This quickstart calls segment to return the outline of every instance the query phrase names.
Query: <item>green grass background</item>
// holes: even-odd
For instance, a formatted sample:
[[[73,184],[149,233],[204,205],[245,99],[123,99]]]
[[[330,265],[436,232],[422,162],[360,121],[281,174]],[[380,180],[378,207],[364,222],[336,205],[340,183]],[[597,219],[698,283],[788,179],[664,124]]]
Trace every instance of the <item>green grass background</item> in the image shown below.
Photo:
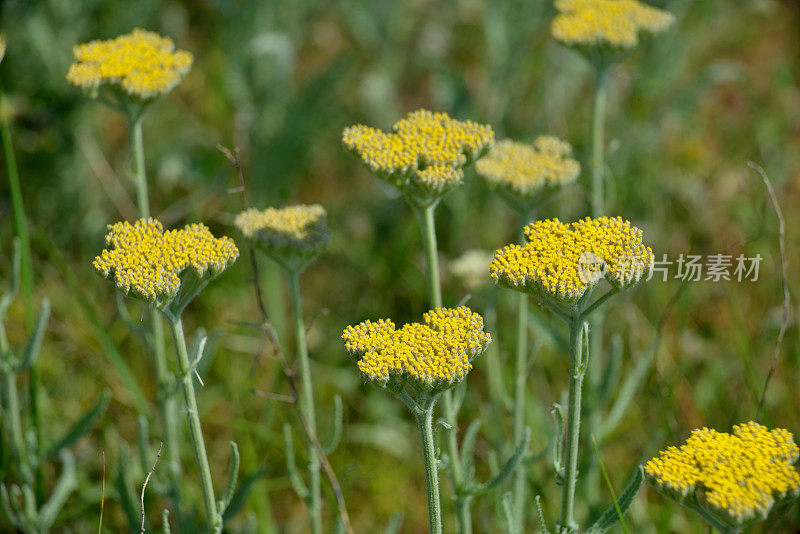
[[[397,510],[404,512],[403,532],[422,532],[426,525],[424,476],[416,427],[399,402],[362,382],[338,339],[344,326],[369,318],[391,317],[397,324],[417,319],[426,308],[425,264],[417,221],[406,204],[359,166],[339,145],[342,127],[360,122],[385,128],[408,111],[425,107],[492,124],[498,136],[526,140],[547,132],[569,140],[587,171],[593,74],[581,57],[550,39],[551,2],[535,0],[383,1],[136,1],[7,0],[0,5],[0,27],[9,44],[0,77],[8,102],[33,245],[36,301],[48,295],[54,307],[40,360],[44,393],[45,436],[56,437],[108,386],[113,394],[110,408],[96,429],[75,447],[80,485],[63,511],[57,531],[87,532],[97,528],[103,451],[109,478],[128,450],[137,455],[137,402],[101,344],[98,329],[108,333],[150,402],[156,394],[145,349],[117,316],[112,286],[92,273],[91,260],[102,247],[106,224],[135,216],[125,118],[87,98],[65,81],[73,44],[97,38],[110,38],[138,27],[159,31],[196,56],[185,82],[150,111],[143,125],[152,212],[169,227],[200,221],[242,243],[231,223],[240,206],[231,169],[215,144],[242,148],[250,203],[259,207],[318,202],[327,208],[333,236],[330,250],[301,277],[322,438],[328,434],[333,394],[344,396],[345,441],[330,459],[338,472],[356,532],[379,532]],[[685,438],[693,427],[708,426],[721,430],[754,417],[782,317],[777,221],[760,178],[745,165],[748,159],[762,164],[775,185],[785,215],[791,291],[798,287],[800,92],[798,85],[800,10],[796,1],[675,0],[652,2],[676,14],[676,24],[663,35],[647,40],[611,72],[607,129],[611,211],[639,225],[656,254],[762,254],[758,282],[692,282],[665,323],[661,348],[622,425],[602,447],[603,458],[618,493],[636,463]],[[225,481],[229,439],[239,442],[244,473],[267,468],[230,532],[305,532],[305,509],[291,489],[285,468],[281,426],[287,420],[300,432],[291,407],[251,394],[251,390],[286,392],[278,365],[256,333],[233,322],[250,320],[257,313],[245,256],[186,310],[186,330],[202,326],[217,335],[198,401],[217,485]],[[493,250],[515,239],[517,219],[468,169],[465,187],[448,196],[436,212],[440,254],[446,261],[471,248]],[[656,322],[679,282],[653,280],[618,300],[606,321],[608,336],[619,335],[625,373],[652,339]],[[548,411],[566,385],[567,356],[537,328],[528,397],[533,451],[546,448],[554,432]],[[478,477],[488,476],[488,460],[511,433],[510,416],[489,395],[484,362],[476,360],[460,417],[462,429],[476,416],[484,419],[478,447]],[[761,422],[800,434],[800,359],[794,312]],[[469,305],[479,312],[496,305],[495,343],[511,388],[515,297],[508,291],[490,287],[469,289],[449,274],[444,260],[444,302],[453,306],[471,291]],[[634,532],[704,532],[700,520],[644,488],[626,520]],[[262,258],[261,265],[272,320],[289,350],[288,295],[279,270]],[[542,210],[540,215],[571,220],[588,214],[588,171]],[[553,522],[558,513],[559,493],[547,458],[530,466],[531,487],[543,496],[546,516]],[[0,179],[0,279],[8,279],[12,237],[8,183]],[[779,508],[757,532],[794,532],[800,525],[797,505]],[[472,506],[476,532],[496,532],[496,502],[488,496]],[[104,521],[107,532],[126,528],[118,502],[107,492]],[[11,309],[8,327],[12,344],[25,340],[24,311],[19,303]],[[191,500],[200,503],[189,446],[182,452]],[[611,502],[604,486],[589,489],[592,502]],[[162,503],[149,500],[148,517],[159,517]],[[453,517],[445,506],[446,531],[453,531]],[[562,326],[534,308],[546,325]]]

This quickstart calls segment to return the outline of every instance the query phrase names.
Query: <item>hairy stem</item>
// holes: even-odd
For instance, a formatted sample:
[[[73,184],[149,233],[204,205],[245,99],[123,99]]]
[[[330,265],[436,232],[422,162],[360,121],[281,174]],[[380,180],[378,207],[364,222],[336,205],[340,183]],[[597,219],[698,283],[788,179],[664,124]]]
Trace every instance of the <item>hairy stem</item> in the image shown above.
[[[215,532],[220,532],[222,528],[222,518],[217,512],[212,480],[199,417],[193,380],[193,370],[190,366],[182,324],[180,317],[167,316],[169,321],[178,358],[178,365],[185,402],[185,406],[195,458],[200,477],[204,505],[209,524]]]
[[[521,292],[517,295],[518,300],[517,335],[515,367],[515,385],[513,415],[513,443],[517,444],[522,440],[525,427],[525,410],[528,367],[528,295]],[[526,504],[526,470],[523,463],[515,470],[513,487],[514,519],[515,532],[524,532]],[[524,243],[524,234],[522,230],[529,220],[531,215],[529,210],[520,211],[521,227],[519,241]]]
[[[433,409],[434,401],[430,400],[423,406],[418,407],[414,412],[422,440],[426,477],[426,489],[429,517],[429,533],[434,534],[441,534],[442,527],[438,475],[438,469],[436,455],[436,448],[433,437]]]
[[[581,410],[581,393],[583,380],[585,373],[585,363],[582,359],[583,346],[582,348],[584,317],[577,313],[569,323],[570,350],[569,359],[569,381],[568,408],[564,483],[562,489],[562,501],[561,514],[559,523],[561,531],[572,532],[577,530],[577,524],[574,518],[574,508],[577,471]]]
[[[134,178],[136,190],[137,205],[140,218],[146,218],[150,217],[150,212],[148,192],[148,188],[145,169],[143,144],[142,133],[142,115],[140,114],[134,117],[129,117],[129,122],[131,141],[131,148],[134,165]]]
[[[299,364],[301,388],[299,400],[299,406],[308,422],[311,434],[316,435],[316,424],[313,391],[306,340],[306,333],[302,315],[299,279],[299,273],[295,270],[287,270],[293,311],[293,323],[295,336],[297,359]],[[307,447],[309,458],[309,493],[307,502],[311,525],[311,533],[316,534],[322,533],[320,482],[320,460],[312,443],[307,439]]]
[[[592,127],[592,156],[591,161],[592,195],[591,201],[593,218],[605,215],[604,180],[604,122],[607,93],[607,68],[599,68],[597,71],[596,84],[593,104]]]
[[[160,413],[166,450],[165,456],[167,471],[175,498],[177,499],[181,476],[178,428],[178,402],[172,387],[172,378],[167,361],[165,345],[163,320],[157,310],[151,309],[149,313],[152,331],[151,348],[152,363],[159,389],[157,402]],[[129,113],[129,121],[131,150],[134,166],[134,178],[136,189],[137,205],[139,217],[146,218],[150,216],[150,211],[142,135],[142,124],[143,114]]]
[[[25,472],[26,458],[24,441],[19,408],[19,398],[16,381],[16,373],[11,371],[3,372],[4,384],[4,393],[3,404],[5,408],[3,415],[7,418],[13,458],[17,461],[20,468],[23,473]]]
[[[605,149],[604,142],[605,112],[607,96],[608,67],[598,65],[596,73],[596,81],[593,106],[592,127],[592,155],[591,162],[592,194],[591,205],[592,216],[596,218],[606,214],[605,197],[604,166],[604,153]],[[603,334],[604,312],[595,313],[590,322],[592,335],[590,341],[593,371],[590,378],[592,393],[596,392],[599,388],[600,380],[603,375],[605,361],[603,347]],[[594,415],[600,408],[600,406],[588,406],[591,412],[590,423],[597,419]],[[589,398],[597,398],[594,394]]]
[[[423,230],[423,237],[427,261],[427,270],[429,289],[429,296],[430,304],[434,307],[442,307],[442,301],[438,259],[437,241],[435,228],[434,213],[436,205],[435,203],[422,208]]]
[[[454,504],[459,527],[458,532],[462,534],[471,534],[471,519],[468,498],[460,498],[459,494],[463,485],[463,473],[457,438],[457,413],[453,399],[451,390],[447,390],[442,395],[442,409],[445,421],[452,427],[445,433],[446,447],[449,459],[449,468],[450,476],[456,496]],[[431,307],[442,307],[442,301],[439,271],[437,243],[435,227],[434,212],[436,203],[423,207],[416,207],[421,214],[421,223],[427,262],[429,300]]]
[[[0,135],[2,139],[3,151],[5,156],[11,201],[14,233],[20,243],[20,282],[25,310],[25,315],[28,328],[33,328],[35,320],[32,298],[33,290],[33,271],[29,236],[17,164],[13,148],[8,109],[3,92],[0,86]],[[40,408],[40,374],[38,364],[33,364],[29,370],[29,376],[28,387],[30,399],[31,419],[36,439],[37,454],[42,454],[42,424]],[[35,469],[35,476],[36,495],[39,500],[44,499],[44,476],[41,463]]]

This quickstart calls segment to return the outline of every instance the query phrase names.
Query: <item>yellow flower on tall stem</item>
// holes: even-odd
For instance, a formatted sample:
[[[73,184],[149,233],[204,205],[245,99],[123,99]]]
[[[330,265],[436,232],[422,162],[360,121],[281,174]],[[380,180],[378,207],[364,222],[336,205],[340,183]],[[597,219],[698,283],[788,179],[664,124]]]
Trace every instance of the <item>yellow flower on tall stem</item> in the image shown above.
[[[238,214],[234,224],[255,247],[281,265],[287,277],[292,304],[295,341],[301,386],[299,406],[308,422],[311,432],[315,435],[317,430],[312,378],[306,340],[306,330],[302,315],[300,286],[299,277],[303,270],[327,248],[331,237],[327,225],[327,213],[321,205],[296,205],[283,208],[249,209]],[[298,487],[298,494],[302,494],[308,506],[311,533],[318,534],[322,532],[322,509],[320,475],[321,461],[310,440],[307,444],[309,460],[308,466],[310,487],[302,492]]]
[[[616,294],[637,284],[651,268],[654,253],[642,241],[642,231],[620,218],[601,217],[594,219],[588,218],[567,224],[555,219],[534,222],[523,228],[527,243],[523,245],[511,244],[497,251],[490,267],[490,275],[496,283],[532,296],[545,308],[550,310],[569,325],[569,382],[566,447],[564,460],[558,459],[558,477],[563,480],[561,512],[557,532],[576,532],[580,528],[574,516],[575,492],[578,474],[582,386],[589,359],[588,335],[589,331],[587,320],[592,313]],[[590,303],[592,292],[603,278],[610,284],[610,290]]]
[[[408,201],[419,217],[427,257],[429,300],[432,307],[441,307],[442,301],[434,218],[434,210],[441,198],[463,182],[463,168],[485,156],[494,143],[494,135],[490,126],[468,121],[455,120],[445,113],[417,110],[395,123],[389,133],[360,124],[344,129],[342,140],[345,148],[357,157],[365,167],[378,178],[396,187]],[[458,523],[457,531],[463,534],[471,533],[470,504],[474,496],[487,489],[472,484],[471,459],[462,458],[458,445],[457,407],[448,388],[442,394],[443,419],[448,423],[449,428],[445,438],[451,479],[454,491],[455,510]],[[491,481],[492,488],[503,480],[518,466],[527,446],[529,437],[526,432],[500,475]]]
[[[795,466],[800,454],[800,450],[789,431],[781,428],[771,429],[751,421],[733,427],[733,432],[729,434],[706,428],[693,430],[685,444],[679,447],[671,446],[645,464],[644,469],[647,479],[661,493],[698,514],[711,526],[723,533],[737,533],[756,522],[763,520],[778,501],[798,497],[800,493],[800,474]]]
[[[147,219],[151,214],[145,165],[142,126],[143,118],[150,105],[170,92],[188,73],[193,62],[192,54],[183,50],[176,50],[173,41],[156,33],[136,28],[130,33],[107,40],[97,40],[73,46],[74,63],[70,67],[66,77],[69,83],[84,90],[87,95],[104,103],[125,115],[128,123],[138,214],[140,218]],[[165,351],[163,323],[155,310],[151,310],[150,318],[152,335],[150,345],[152,363],[159,390],[158,403],[166,447],[167,470],[173,487],[171,491],[176,492],[180,479],[179,439],[176,430],[179,416],[177,402],[170,386],[171,376]]]
[[[93,262],[94,269],[102,277],[112,281],[122,293],[143,301],[162,314],[170,325],[177,354],[179,372],[196,463],[199,473],[208,526],[216,533],[222,530],[224,512],[231,499],[236,479],[235,471],[229,478],[229,486],[219,504],[215,498],[210,468],[200,423],[193,380],[198,363],[202,357],[205,338],[200,341],[190,359],[183,330],[181,315],[186,306],[210,282],[230,266],[240,254],[230,237],[215,238],[204,224],[191,224],[182,229],[165,231],[159,221],[149,218],[137,220],[134,224],[122,221],[110,226],[106,239],[107,246]],[[238,466],[238,452],[232,443],[233,459],[230,466]]]
[[[580,171],[580,164],[571,157],[571,145],[555,136],[544,135],[539,137],[531,144],[522,143],[507,139],[497,142],[485,157],[476,162],[476,171],[495,192],[518,213],[521,230],[535,215],[535,210],[562,186],[574,182]],[[513,406],[514,441],[519,442],[525,430],[525,390],[528,374],[528,298],[521,292],[518,297],[517,337],[515,367],[515,388]],[[516,529],[520,532],[524,529],[526,506],[526,470],[522,467],[516,471],[513,492],[513,517]]]
[[[472,367],[471,360],[484,352],[491,341],[491,335],[483,331],[483,318],[463,305],[457,308],[437,308],[424,314],[422,323],[410,323],[397,330],[391,320],[366,321],[346,328],[342,336],[347,352],[358,358],[357,365],[363,377],[368,381],[395,394],[414,414],[422,438],[426,476],[426,488],[429,516],[429,533],[441,534],[442,528],[438,475],[438,463],[433,431],[433,408],[440,395],[462,382]]]
[[[421,226],[427,260],[427,272],[430,307],[442,307],[442,301],[434,211],[441,198],[463,182],[463,168],[485,155],[494,143],[494,133],[491,127],[470,120],[462,121],[454,119],[445,113],[418,109],[395,123],[389,133],[368,126],[358,125],[345,128],[342,135],[343,145],[376,177],[396,187],[408,201],[417,215]],[[457,410],[449,390],[442,395],[444,419],[451,427],[445,439],[450,463],[450,475],[456,495],[456,511],[460,534],[471,533],[470,496],[463,495],[467,488],[467,475],[462,468],[457,439]]]

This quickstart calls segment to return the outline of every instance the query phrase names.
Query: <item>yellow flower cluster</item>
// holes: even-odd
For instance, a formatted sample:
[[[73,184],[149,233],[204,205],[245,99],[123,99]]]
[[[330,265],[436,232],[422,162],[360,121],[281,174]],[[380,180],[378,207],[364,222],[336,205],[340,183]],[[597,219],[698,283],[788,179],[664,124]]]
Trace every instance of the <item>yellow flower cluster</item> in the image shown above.
[[[395,123],[390,134],[363,124],[345,128],[342,137],[344,146],[358,157],[363,164],[374,174],[403,190],[409,187],[419,187],[423,192],[431,194],[442,194],[461,183],[463,177],[462,168],[483,155],[494,143],[494,134],[490,126],[468,121],[453,120],[447,113],[417,110]]]
[[[564,303],[572,303],[578,300],[604,276],[613,287],[622,289],[636,284],[649,269],[653,259],[652,249],[642,244],[642,231],[619,217],[612,218],[604,216],[596,219],[587,218],[568,224],[552,219],[532,223],[525,227],[524,232],[528,243],[521,245],[512,244],[496,251],[490,267],[490,274],[494,281],[518,290],[539,294],[552,300]]]
[[[472,367],[471,359],[483,352],[491,341],[491,336],[483,330],[483,318],[466,307],[462,306],[454,309],[439,308],[426,312],[423,316],[423,323],[410,323],[397,330],[392,320],[384,319],[374,322],[368,320],[345,329],[342,337],[347,351],[361,357],[356,364],[366,378],[384,385],[391,379],[406,380],[421,390],[439,390],[448,388],[460,382]]]
[[[646,31],[657,33],[667,28],[674,20],[673,15],[666,11],[646,5],[636,0],[556,0],[555,6],[560,13],[554,19],[551,27],[552,35],[558,40],[569,45],[608,45],[629,50],[637,45],[639,32]]]
[[[233,241],[228,237],[215,238],[204,224],[191,224],[179,230],[164,231],[161,223],[153,218],[137,220],[133,225],[126,221],[110,225],[106,240],[107,248],[92,262],[96,272],[105,278],[113,279],[120,290],[148,302],[160,306],[172,300],[180,290],[182,274],[190,268],[199,279],[208,274],[214,278],[236,260],[239,252]]]
[[[789,494],[798,495],[800,491],[800,474],[794,466],[800,452],[790,432],[780,428],[769,431],[766,427],[751,421],[734,427],[732,435],[705,428],[694,430],[684,446],[670,447],[648,462],[644,468],[647,475],[658,487],[674,492],[684,497],[701,488],[709,505],[721,512],[735,524],[766,516],[777,498],[783,498]]]
[[[327,225],[326,210],[320,205],[295,205],[280,209],[270,208],[263,210],[252,208],[238,214],[234,223],[244,236],[252,240],[267,253],[283,260],[300,257],[309,258],[318,255],[330,241],[330,235]]]
[[[495,144],[486,156],[476,163],[476,170],[492,187],[511,195],[529,198],[539,192],[547,185],[561,185],[575,180],[580,172],[580,164],[574,159],[570,158],[571,146],[566,142],[552,136],[539,136],[532,146],[506,139]]]
[[[173,41],[156,33],[136,28],[132,33],[123,35],[111,40],[97,40],[75,46],[73,52],[76,61],[71,65],[67,75],[67,80],[74,85],[86,89],[95,89],[104,83],[120,88],[130,95],[143,99],[151,99],[167,93],[176,86],[189,70],[193,61],[192,53],[175,49]]]
[[[6,41],[0,35],[0,63],[3,59],[5,54],[6,48]]]

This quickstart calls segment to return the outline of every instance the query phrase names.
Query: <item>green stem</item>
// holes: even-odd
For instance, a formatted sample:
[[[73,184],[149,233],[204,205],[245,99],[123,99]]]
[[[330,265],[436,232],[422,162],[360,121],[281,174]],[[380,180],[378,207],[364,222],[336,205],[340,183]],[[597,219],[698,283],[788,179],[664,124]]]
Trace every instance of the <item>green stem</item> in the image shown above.
[[[582,385],[585,373],[585,363],[582,358],[582,350],[584,316],[580,314],[575,314],[569,324],[570,346],[568,407],[565,468],[565,477],[562,489],[562,503],[560,520],[559,524],[561,531],[572,532],[577,530],[577,524],[574,518],[575,489],[578,475],[577,471],[581,410],[581,395]]]
[[[204,505],[209,524],[215,532],[220,532],[222,528],[222,518],[217,512],[212,480],[198,412],[193,380],[193,371],[190,366],[182,324],[180,317],[167,316],[171,329],[177,354],[181,381],[185,401],[185,405],[195,457],[200,477]]]
[[[146,218],[150,217],[150,212],[147,181],[146,177],[142,133],[142,121],[143,115],[130,115],[129,119],[132,155],[134,160],[134,178],[136,189],[137,204],[140,218]]]
[[[462,467],[457,438],[458,431],[457,416],[451,390],[447,390],[442,395],[442,409],[445,421],[452,427],[445,433],[446,446],[449,458],[449,468],[450,476],[456,496],[455,503],[456,514],[459,527],[458,532],[462,534],[471,534],[470,499],[460,497],[464,482]],[[435,227],[434,212],[436,203],[425,206],[414,206],[421,214],[422,231],[427,261],[429,300],[432,307],[442,307],[442,301],[439,272],[437,243]]]
[[[705,520],[708,525],[722,534],[739,534],[742,530],[742,528],[729,526],[721,521],[709,511],[699,503],[696,495],[691,500],[686,501],[686,506],[690,509],[694,511]]]
[[[429,289],[429,296],[430,304],[434,307],[442,307],[442,301],[438,259],[437,241],[435,228],[434,213],[436,204],[434,203],[418,209],[422,211],[424,245],[427,258],[427,269]]]
[[[608,79],[608,66],[598,65],[596,69],[596,80],[593,106],[592,127],[592,155],[591,162],[592,194],[591,205],[592,216],[596,218],[606,214],[604,170],[605,170],[604,155],[605,148],[604,135]],[[598,312],[590,320],[592,334],[589,343],[592,356],[592,363],[593,371],[590,375],[591,392],[589,398],[596,401],[605,362],[603,347],[603,334],[604,312]],[[594,427],[600,407],[596,406],[597,402],[591,402],[587,407],[590,425]]]
[[[415,415],[422,440],[426,477],[426,488],[429,516],[429,533],[434,534],[441,534],[442,530],[441,510],[439,493],[438,470],[436,455],[436,448],[433,437],[433,411],[434,399],[426,402],[424,406],[420,406],[415,409]]]
[[[164,336],[163,320],[157,310],[151,308],[150,315],[152,334],[152,363],[159,389],[157,402],[162,422],[166,452],[167,469],[176,506],[178,501],[181,475],[180,462],[180,450],[178,430],[178,402],[172,386],[172,378],[167,361]],[[141,218],[150,217],[150,212],[144,155],[142,129],[143,113],[128,112],[130,132],[131,150],[134,166],[134,179],[136,188],[138,213]]]
[[[0,372],[3,376],[5,384],[4,390],[5,396],[2,407],[5,408],[4,415],[4,419],[7,418],[9,422],[8,426],[11,434],[11,443],[13,456],[16,461],[22,463],[24,459],[24,444],[19,407],[19,401],[16,383],[16,374],[12,368],[13,362],[9,360],[11,355],[10,348],[7,338],[2,310],[0,310],[0,359]]]
[[[7,339],[4,325],[0,321],[0,355],[5,361],[0,361],[0,365],[3,365],[7,369],[0,369],[5,383],[3,405],[5,408],[4,416],[9,422],[8,426],[11,436],[11,442],[13,457],[22,467],[26,459],[24,440],[19,409],[19,399],[16,381],[16,373],[12,368],[13,362],[5,360],[10,356],[10,348]]]
[[[2,139],[3,151],[5,155],[11,201],[14,232],[20,242],[20,279],[27,324],[28,328],[32,328],[35,322],[35,318],[32,299],[33,287],[33,271],[29,236],[16,158],[14,152],[9,120],[9,109],[2,89],[0,86],[0,135]],[[29,371],[29,380],[28,384],[31,409],[31,418],[36,440],[37,454],[41,454],[43,445],[41,412],[40,407],[40,374],[38,365],[34,364]],[[44,499],[44,477],[41,465],[37,465],[35,475],[36,496],[40,500]]]
[[[316,436],[316,424],[312,382],[306,340],[306,334],[302,315],[299,279],[299,271],[287,269],[293,312],[293,321],[297,356],[299,365],[301,388],[299,403],[302,412],[307,420],[311,432]],[[320,486],[320,460],[312,443],[307,439],[307,447],[309,458],[309,493],[307,502],[311,525],[311,533],[320,534],[322,530]]]
[[[167,363],[164,339],[163,320],[156,310],[151,310],[151,319],[153,335],[153,362],[158,383],[158,403],[163,426],[166,451],[166,467],[176,507],[179,501],[179,491],[181,478],[179,429],[178,418],[178,401],[173,384],[174,379],[170,373]]]
[[[20,242],[20,252],[21,268],[20,273],[22,294],[25,307],[27,324],[28,328],[33,328],[35,321],[32,299],[32,292],[33,276],[30,243],[19,177],[18,169],[14,152],[7,110],[8,106],[0,87],[0,133],[2,137],[3,150],[5,155],[11,200],[14,232]]]
[[[526,293],[519,292],[518,299],[517,335],[515,370],[515,385],[513,419],[513,443],[517,444],[522,440],[525,427],[525,416],[526,390],[528,370],[528,297]],[[515,532],[524,532],[526,504],[526,484],[527,474],[523,464],[516,469],[514,477],[513,494]],[[521,228],[529,221],[531,214],[528,210],[520,211]],[[519,242],[524,242],[524,233],[520,230]]]
[[[605,214],[604,191],[604,120],[607,95],[607,68],[600,67],[597,71],[596,83],[593,106],[592,129],[592,153],[591,166],[592,188],[592,217],[598,217]]]

